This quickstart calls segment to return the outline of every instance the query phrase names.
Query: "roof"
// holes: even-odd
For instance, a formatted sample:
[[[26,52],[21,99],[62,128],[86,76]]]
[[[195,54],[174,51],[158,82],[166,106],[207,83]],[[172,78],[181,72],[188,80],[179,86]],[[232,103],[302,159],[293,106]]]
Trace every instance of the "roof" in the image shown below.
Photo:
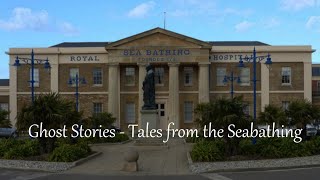
[[[213,46],[269,46],[271,45],[258,41],[206,41]],[[108,44],[113,43],[111,42],[65,42],[58,44],[51,46],[52,47],[61,47],[65,48],[72,47],[104,47]]]
[[[58,44],[57,44],[50,47],[63,47],[67,48],[68,47],[104,47],[110,42],[65,42]]]
[[[271,45],[258,41],[209,41],[208,43],[212,45],[213,46],[269,46]]]
[[[9,79],[0,79],[0,86],[9,86]]]

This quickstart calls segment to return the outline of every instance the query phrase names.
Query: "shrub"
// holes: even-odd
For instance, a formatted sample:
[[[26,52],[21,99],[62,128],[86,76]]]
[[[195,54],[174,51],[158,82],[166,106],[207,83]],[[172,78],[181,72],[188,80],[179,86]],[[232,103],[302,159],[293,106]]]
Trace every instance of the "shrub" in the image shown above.
[[[256,146],[252,144],[252,139],[246,138],[248,139],[244,139],[240,141],[239,146],[240,153],[241,155],[250,156],[255,156],[257,152],[256,153],[257,149]]]
[[[15,140],[16,142],[13,141],[8,143],[8,144],[12,143],[15,145],[11,146],[8,146],[3,154],[3,158],[8,159],[21,159],[21,158],[33,156],[40,155],[40,146],[37,140]],[[8,148],[9,147],[11,148]]]
[[[49,161],[62,162],[72,162],[84,157],[88,155],[88,149],[91,149],[88,147],[89,146],[84,144],[78,145],[79,144],[73,145],[68,144],[64,144],[54,149],[54,151],[50,154],[49,159]]]
[[[194,145],[192,150],[190,154],[193,161],[220,161],[225,159],[225,149],[223,144],[222,141],[217,141],[219,140],[213,141],[211,141],[201,140]]]

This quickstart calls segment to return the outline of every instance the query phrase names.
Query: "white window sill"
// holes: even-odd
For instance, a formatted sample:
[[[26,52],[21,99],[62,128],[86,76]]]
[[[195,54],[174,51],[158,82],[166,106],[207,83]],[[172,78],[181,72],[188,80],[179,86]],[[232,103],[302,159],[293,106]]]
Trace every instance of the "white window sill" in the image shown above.
[[[125,86],[129,86],[132,87],[136,85],[134,84],[125,84]]]
[[[292,86],[292,84],[290,83],[282,83],[281,86]]]
[[[95,84],[91,87],[103,87],[103,84]]]

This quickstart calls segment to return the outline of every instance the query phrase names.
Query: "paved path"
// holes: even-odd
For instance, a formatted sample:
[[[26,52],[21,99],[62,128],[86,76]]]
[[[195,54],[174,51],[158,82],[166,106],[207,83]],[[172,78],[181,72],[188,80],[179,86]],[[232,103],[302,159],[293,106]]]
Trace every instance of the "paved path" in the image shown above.
[[[139,172],[135,173],[135,175],[185,175],[190,173],[187,161],[186,153],[189,149],[189,145],[184,143],[182,139],[171,139],[168,143],[168,147],[164,146],[134,146],[133,142],[126,144],[118,145],[114,145],[94,146],[92,149],[95,151],[101,151],[103,154],[79,166],[73,168],[65,172],[67,174],[84,174],[107,175],[130,175],[133,173],[129,173],[121,171],[125,162],[123,159],[126,152],[130,148],[136,149],[139,153],[139,161],[138,159]]]

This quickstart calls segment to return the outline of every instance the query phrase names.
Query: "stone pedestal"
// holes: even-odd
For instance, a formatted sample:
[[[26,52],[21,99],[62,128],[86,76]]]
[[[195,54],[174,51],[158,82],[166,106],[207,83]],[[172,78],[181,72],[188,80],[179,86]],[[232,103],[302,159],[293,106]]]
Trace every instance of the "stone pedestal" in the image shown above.
[[[159,127],[159,121],[158,110],[142,110],[140,111],[141,115],[141,127],[139,128],[146,130],[147,127],[149,131],[152,129],[158,129]],[[147,125],[148,122],[148,127]]]

